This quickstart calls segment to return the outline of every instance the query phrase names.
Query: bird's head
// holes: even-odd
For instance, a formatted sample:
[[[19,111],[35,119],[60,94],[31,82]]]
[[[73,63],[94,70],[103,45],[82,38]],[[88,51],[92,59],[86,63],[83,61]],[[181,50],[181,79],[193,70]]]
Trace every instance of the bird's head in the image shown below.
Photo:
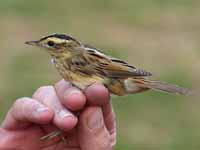
[[[70,51],[74,49],[74,48],[79,46],[81,45],[77,40],[72,37],[68,35],[62,34],[54,34],[47,36],[35,41],[29,41],[25,42],[26,44],[35,46],[39,47],[44,48],[51,54],[57,54]]]

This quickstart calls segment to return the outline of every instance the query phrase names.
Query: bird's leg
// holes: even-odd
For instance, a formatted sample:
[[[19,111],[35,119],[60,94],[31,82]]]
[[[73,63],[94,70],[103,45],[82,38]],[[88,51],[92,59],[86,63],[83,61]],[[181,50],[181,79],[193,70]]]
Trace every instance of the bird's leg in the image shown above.
[[[54,131],[46,135],[41,137],[40,140],[42,140],[42,141],[51,139],[57,136],[60,136],[63,143],[64,142],[65,144],[69,144],[68,143],[65,137],[64,136],[63,134],[62,136],[63,132],[64,131],[59,130],[55,130],[57,131]],[[73,146],[68,146],[68,148],[80,148],[80,147],[76,145],[75,146],[71,145]]]
[[[63,131],[59,130],[55,130],[57,131],[54,131],[46,135],[41,137],[40,140],[48,140],[53,138],[57,136],[61,136],[63,141],[66,141],[65,140],[64,135],[63,137],[62,135]],[[63,140],[63,139],[64,139],[64,140]]]

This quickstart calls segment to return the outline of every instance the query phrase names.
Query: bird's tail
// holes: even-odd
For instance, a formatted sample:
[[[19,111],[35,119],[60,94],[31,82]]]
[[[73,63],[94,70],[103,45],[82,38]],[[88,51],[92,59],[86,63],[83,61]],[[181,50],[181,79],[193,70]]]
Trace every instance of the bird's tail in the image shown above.
[[[131,91],[131,88],[133,87],[136,89],[135,87],[138,87],[138,89],[151,89],[157,91],[161,91],[174,94],[189,95],[193,94],[192,93],[192,91],[186,88],[171,84],[164,82],[156,81],[147,79],[143,79],[140,78],[136,79],[131,79],[128,83],[127,81],[129,88],[129,93],[137,93],[133,91]],[[132,83],[132,87],[131,86],[131,81]]]

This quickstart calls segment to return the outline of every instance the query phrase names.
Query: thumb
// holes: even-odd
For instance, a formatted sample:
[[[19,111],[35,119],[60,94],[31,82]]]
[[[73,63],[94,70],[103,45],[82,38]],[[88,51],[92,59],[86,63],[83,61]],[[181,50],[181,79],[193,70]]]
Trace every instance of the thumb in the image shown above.
[[[103,116],[102,111],[100,107],[88,107],[82,112],[79,119],[80,119],[79,125],[78,128],[79,140],[80,146],[82,150],[110,150],[112,149],[111,142],[111,138],[109,133],[105,126]]]

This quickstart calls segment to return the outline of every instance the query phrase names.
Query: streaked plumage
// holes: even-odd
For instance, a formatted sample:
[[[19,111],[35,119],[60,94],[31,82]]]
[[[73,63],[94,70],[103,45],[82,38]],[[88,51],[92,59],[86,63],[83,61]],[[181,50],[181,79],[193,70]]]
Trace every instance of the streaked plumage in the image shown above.
[[[56,67],[64,79],[71,82],[75,86],[83,90],[88,86],[92,84],[97,82],[102,83],[108,88],[111,93],[118,95],[123,95],[132,93],[136,93],[144,91],[151,89],[156,90],[177,94],[182,94],[186,95],[190,93],[189,89],[184,88],[174,85],[163,82],[155,81],[148,79],[152,75],[151,73],[141,69],[138,69],[124,61],[109,56],[105,54],[99,50],[87,44],[83,44],[74,38],[68,35],[62,34],[54,34],[42,38],[38,41],[34,41],[26,42],[27,44],[34,45],[45,48],[50,54]]]
[[[91,46],[82,43],[70,36],[62,34],[54,34],[42,38],[39,40],[26,42],[26,44],[33,45],[40,47],[45,48],[52,57],[52,61],[55,65],[62,77],[66,80],[71,82],[75,86],[83,90],[93,83],[102,83],[108,88],[110,92],[117,95],[121,95],[137,93],[149,90],[149,89],[162,91],[170,93],[187,95],[190,94],[190,90],[174,85],[163,82],[152,80],[148,78],[153,75],[149,72],[139,69],[138,69],[124,61],[109,56],[105,54],[99,50]],[[62,133],[62,131],[56,131],[42,137],[41,140],[52,138]]]

